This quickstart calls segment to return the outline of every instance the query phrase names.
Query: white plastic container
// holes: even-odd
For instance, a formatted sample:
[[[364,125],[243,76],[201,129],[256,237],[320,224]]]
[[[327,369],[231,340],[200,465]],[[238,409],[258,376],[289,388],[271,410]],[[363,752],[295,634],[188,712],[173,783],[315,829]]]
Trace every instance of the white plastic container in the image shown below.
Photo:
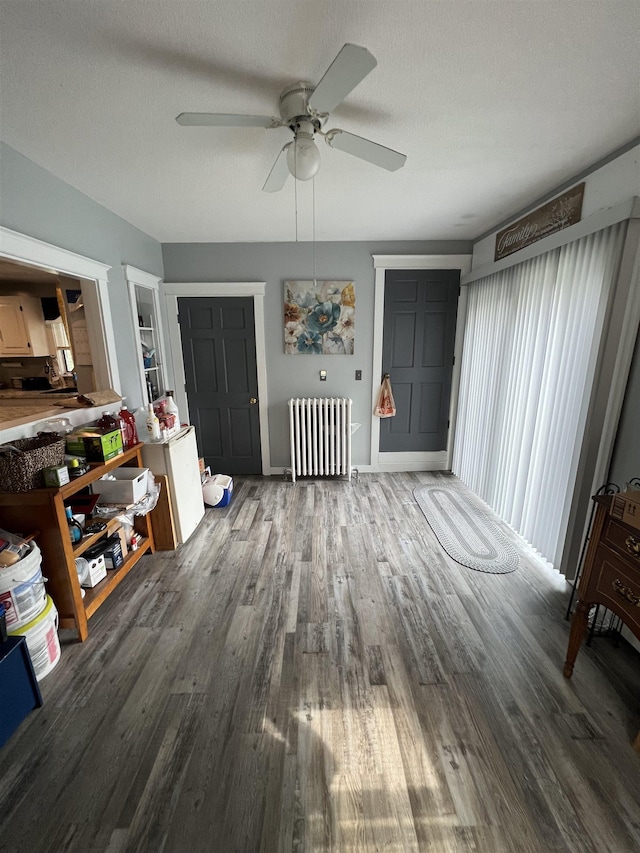
[[[233,481],[230,476],[222,474],[217,474],[204,481],[202,488],[203,498],[206,505],[214,507],[226,507],[230,502],[233,491]]]
[[[95,494],[100,494],[100,503],[108,503],[130,505],[140,500],[147,494],[148,482],[148,468],[123,467],[114,470],[103,479],[99,479],[93,483],[93,490]]]
[[[30,655],[37,681],[41,680],[56,666],[60,659],[61,651],[57,632],[58,620],[58,614],[51,598],[47,596],[45,609],[35,619],[23,626],[8,632],[13,636],[25,636],[28,650]]]
[[[77,573],[82,587],[93,588],[107,576],[107,571],[104,554],[100,554],[99,556],[91,560],[81,558],[75,559]]]
[[[28,623],[41,613],[47,605],[45,583],[41,569],[41,553],[36,543],[32,541],[30,551],[27,555],[17,562],[0,570],[0,601],[5,605],[7,630],[11,632]]]

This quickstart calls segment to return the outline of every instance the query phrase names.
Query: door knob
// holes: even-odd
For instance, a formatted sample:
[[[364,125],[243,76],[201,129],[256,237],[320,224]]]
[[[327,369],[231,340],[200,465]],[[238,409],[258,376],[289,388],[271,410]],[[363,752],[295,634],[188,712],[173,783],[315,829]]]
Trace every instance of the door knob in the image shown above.
[[[257,398],[253,397],[251,397],[249,402],[253,405],[257,403]]]

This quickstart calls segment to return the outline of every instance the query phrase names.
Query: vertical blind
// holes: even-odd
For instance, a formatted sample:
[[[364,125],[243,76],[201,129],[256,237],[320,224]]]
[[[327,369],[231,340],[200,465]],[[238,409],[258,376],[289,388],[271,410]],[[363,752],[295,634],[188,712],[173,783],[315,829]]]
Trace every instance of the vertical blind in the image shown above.
[[[616,277],[627,223],[620,223],[477,281],[469,288],[452,471],[548,560],[559,567],[565,542],[568,517],[608,297]]]

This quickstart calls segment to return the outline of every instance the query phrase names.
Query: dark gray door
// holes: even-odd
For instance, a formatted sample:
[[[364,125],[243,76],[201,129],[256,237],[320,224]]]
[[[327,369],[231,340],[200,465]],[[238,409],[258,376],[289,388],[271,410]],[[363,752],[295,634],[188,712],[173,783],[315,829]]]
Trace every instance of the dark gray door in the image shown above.
[[[261,473],[261,461],[253,299],[249,297],[178,298],[178,309],[190,418],[196,429],[199,453],[214,473]]]
[[[383,347],[383,373],[389,373],[397,411],[396,417],[381,420],[380,452],[439,451],[447,449],[448,419],[460,274],[459,270],[388,270],[385,277],[385,293]]]

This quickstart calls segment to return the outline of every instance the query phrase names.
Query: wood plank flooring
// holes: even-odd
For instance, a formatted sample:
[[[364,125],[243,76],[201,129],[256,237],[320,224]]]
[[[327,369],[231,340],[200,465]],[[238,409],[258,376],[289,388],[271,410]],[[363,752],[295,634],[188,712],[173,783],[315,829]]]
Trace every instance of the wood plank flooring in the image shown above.
[[[361,475],[358,485],[337,481],[284,482],[275,478],[241,478],[229,508],[209,511],[192,540],[177,551],[146,556],[90,622],[89,641],[78,645],[63,631],[63,660],[41,684],[45,700],[0,752],[0,852],[5,853],[203,853],[319,851],[590,853],[640,851],[640,756],[630,746],[640,726],[640,656],[626,644],[599,638],[579,655],[571,682],[561,676],[570,626],[564,619],[568,593],[560,577],[532,559],[516,540],[523,564],[513,575],[486,575],[455,564],[439,547],[412,495],[415,485],[438,480],[438,474]]]

